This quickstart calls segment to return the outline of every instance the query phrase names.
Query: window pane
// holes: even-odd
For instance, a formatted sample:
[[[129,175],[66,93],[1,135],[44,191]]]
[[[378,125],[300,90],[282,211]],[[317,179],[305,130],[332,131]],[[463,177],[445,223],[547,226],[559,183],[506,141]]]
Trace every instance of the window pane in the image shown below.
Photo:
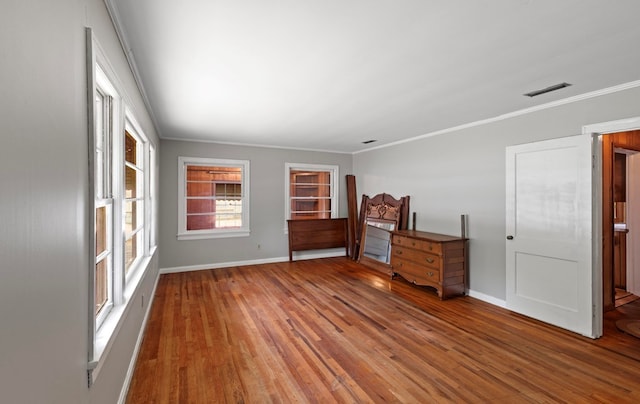
[[[106,303],[108,299],[108,275],[107,271],[109,258],[107,257],[101,261],[96,264],[95,285],[95,314],[99,313]]]
[[[318,211],[323,212],[328,212],[330,213],[332,208],[331,205],[331,199],[326,199],[322,198],[324,199],[319,199],[318,204]]]
[[[291,212],[312,212],[318,210],[318,200],[309,200],[305,199],[301,200],[295,199],[291,199]]]
[[[228,228],[241,227],[242,207],[242,202],[238,200],[229,200],[227,201],[216,201],[216,208],[217,216],[216,227],[224,227]]]
[[[311,171],[295,170],[291,170],[291,183],[325,184],[330,184],[330,172],[326,171]]]
[[[241,201],[217,201],[215,205],[216,212],[208,214],[191,214],[187,215],[187,230],[204,230],[218,228],[240,228],[242,225],[242,205]]]
[[[104,198],[109,196],[109,188],[110,184],[109,171],[109,164],[108,160],[110,155],[108,138],[109,140],[109,135],[111,114],[110,107],[110,97],[98,91],[95,100],[95,136],[94,140],[95,146],[94,176],[95,182],[95,198]]]
[[[187,181],[196,181],[219,182],[241,182],[242,169],[238,167],[210,166],[188,165],[187,168]]]
[[[207,196],[211,196],[215,193],[212,188],[213,184],[209,182],[193,182],[191,181],[187,183],[187,197]]]
[[[330,197],[330,185],[326,184],[302,184],[298,183],[296,184],[291,184],[291,188],[290,192],[292,197]]]
[[[125,273],[127,273],[131,265],[137,256],[137,238],[134,234],[132,237],[126,240],[125,245]]]
[[[329,212],[292,212],[291,215],[291,219],[297,220],[312,219],[327,219],[331,218],[331,213]]]
[[[128,166],[125,166],[125,198],[133,198],[137,197],[137,170]]]
[[[187,199],[187,214],[204,213],[212,213],[216,211],[216,204],[215,200],[211,199]]]
[[[125,217],[125,232],[128,234],[137,228],[137,211],[136,207],[137,203],[136,201],[125,201],[125,212],[124,210]]]
[[[103,198],[106,196],[104,190],[104,153],[100,150],[96,150],[95,157],[95,198]]]
[[[107,209],[104,205],[103,207],[96,208],[95,238],[96,248],[96,256],[100,255],[100,254],[106,250],[107,246]]]
[[[331,210],[331,199],[325,198],[319,199],[321,198],[309,199],[291,199],[291,211],[320,211]]]
[[[125,160],[130,163],[137,165],[137,142],[135,138],[127,131],[125,131]]]
[[[295,200],[291,200],[291,219],[302,219],[306,218],[310,219],[317,218],[331,218],[331,199],[299,200]]]
[[[225,214],[221,215],[217,215],[216,226],[218,228],[241,228],[241,215],[237,214],[232,214],[228,215]]]
[[[215,192],[217,199],[240,199],[242,195],[241,192],[241,184],[237,183],[217,183],[215,186]]]
[[[103,115],[104,111],[104,96],[97,92],[95,102],[95,108],[96,112],[95,117],[95,145],[96,153],[94,166],[95,172],[95,191],[97,198],[104,198],[103,187],[103,180],[104,172],[103,174],[104,157],[103,153],[104,135],[104,119]]]
[[[144,152],[145,145],[140,139],[134,129],[129,129],[124,131],[124,196],[124,231],[126,239],[124,243],[124,273],[127,274],[131,266],[137,258],[142,256],[144,247],[144,228],[145,214],[144,210],[145,204],[143,199],[145,192],[144,173],[143,169],[144,165]]]
[[[290,170],[290,204],[291,219],[304,219],[327,218],[331,218],[331,186],[330,182],[331,176],[329,171],[318,171]]]
[[[187,230],[202,230],[211,229],[215,228],[216,218],[215,214],[208,215],[187,215]]]
[[[103,149],[104,129],[104,118],[103,116],[105,112],[105,96],[99,92],[96,92],[95,103],[95,112],[96,110],[95,119],[95,145],[96,149]]]
[[[186,209],[187,217],[186,230],[204,230],[220,228],[231,228],[242,227],[242,167],[187,165],[186,174]]]

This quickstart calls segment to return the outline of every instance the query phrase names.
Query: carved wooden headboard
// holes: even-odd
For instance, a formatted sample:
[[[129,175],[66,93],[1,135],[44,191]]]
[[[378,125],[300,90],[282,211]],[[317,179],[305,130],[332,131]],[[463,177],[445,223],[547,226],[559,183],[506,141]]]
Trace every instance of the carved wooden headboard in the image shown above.
[[[405,196],[397,199],[387,193],[383,193],[371,197],[363,194],[358,225],[358,239],[356,242],[358,250],[358,260],[364,251],[361,248],[365,233],[366,224],[368,220],[392,223],[394,224],[394,230],[407,229],[409,217],[409,196]]]

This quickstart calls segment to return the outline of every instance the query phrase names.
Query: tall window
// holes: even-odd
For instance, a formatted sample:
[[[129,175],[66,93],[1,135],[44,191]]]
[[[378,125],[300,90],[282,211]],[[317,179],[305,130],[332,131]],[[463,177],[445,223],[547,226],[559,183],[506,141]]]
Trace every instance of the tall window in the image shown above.
[[[114,297],[113,291],[114,281],[113,273],[114,257],[113,245],[114,237],[114,231],[113,220],[114,216],[112,186],[112,145],[114,124],[118,117],[120,102],[120,96],[103,71],[98,66],[96,73],[95,109],[94,120],[95,127],[93,140],[94,148],[93,165],[94,197],[95,256],[94,269],[94,311],[96,327],[100,326],[112,308]]]
[[[337,217],[338,213],[338,191],[335,180],[338,175],[338,166],[286,163],[285,168],[285,179],[286,185],[285,189],[287,205],[285,215],[286,219],[317,219]]]
[[[249,161],[200,158],[179,157],[180,180],[179,185],[179,224],[178,239],[187,239],[240,236],[249,235]]]
[[[93,68],[88,70],[88,101],[93,113],[89,114],[90,125],[89,144],[89,164],[91,184],[92,226],[90,233],[90,255],[93,259],[90,269],[89,282],[90,322],[89,333],[89,380],[90,384],[99,370],[109,348],[108,342],[117,329],[126,307],[150,260],[151,243],[155,243],[155,238],[151,237],[153,214],[150,210],[153,189],[150,184],[153,171],[150,167],[155,151],[137,123],[132,112],[126,105],[126,99],[116,75],[90,30],[87,30],[87,39],[91,45],[88,49],[88,58]]]
[[[144,213],[145,201],[145,169],[144,165],[145,161],[144,144],[129,121],[124,132],[124,184],[125,188],[124,193],[124,234],[125,238],[124,249],[124,262],[125,274],[129,272],[130,267],[143,255],[144,249],[144,229],[145,217]]]
[[[94,292],[96,323],[96,329],[100,327],[114,305],[123,302],[123,290],[127,283],[128,276],[145,254],[145,232],[145,225],[148,221],[145,211],[150,187],[147,174],[150,158],[150,148],[131,112],[123,106],[122,99],[112,82],[99,65],[96,69],[96,87],[94,101],[94,147],[93,168],[94,188],[95,256]]]

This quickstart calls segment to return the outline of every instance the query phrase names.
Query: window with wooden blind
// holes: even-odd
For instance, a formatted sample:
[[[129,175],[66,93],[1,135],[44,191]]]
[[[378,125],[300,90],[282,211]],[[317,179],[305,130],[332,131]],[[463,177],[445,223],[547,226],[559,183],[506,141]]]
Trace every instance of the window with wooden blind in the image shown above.
[[[249,235],[249,194],[248,175],[249,161],[180,157],[179,162],[180,177],[179,202],[179,224],[178,239],[185,239],[244,236]]]

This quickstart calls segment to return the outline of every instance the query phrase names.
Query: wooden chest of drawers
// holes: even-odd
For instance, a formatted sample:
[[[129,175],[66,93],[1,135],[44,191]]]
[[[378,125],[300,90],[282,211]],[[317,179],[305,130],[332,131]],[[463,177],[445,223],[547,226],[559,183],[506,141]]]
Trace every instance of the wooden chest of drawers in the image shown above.
[[[409,230],[392,231],[391,264],[392,278],[398,274],[408,281],[418,285],[429,286],[435,288],[441,300],[457,295],[465,294],[466,276],[466,249],[467,239],[434,233]]]

